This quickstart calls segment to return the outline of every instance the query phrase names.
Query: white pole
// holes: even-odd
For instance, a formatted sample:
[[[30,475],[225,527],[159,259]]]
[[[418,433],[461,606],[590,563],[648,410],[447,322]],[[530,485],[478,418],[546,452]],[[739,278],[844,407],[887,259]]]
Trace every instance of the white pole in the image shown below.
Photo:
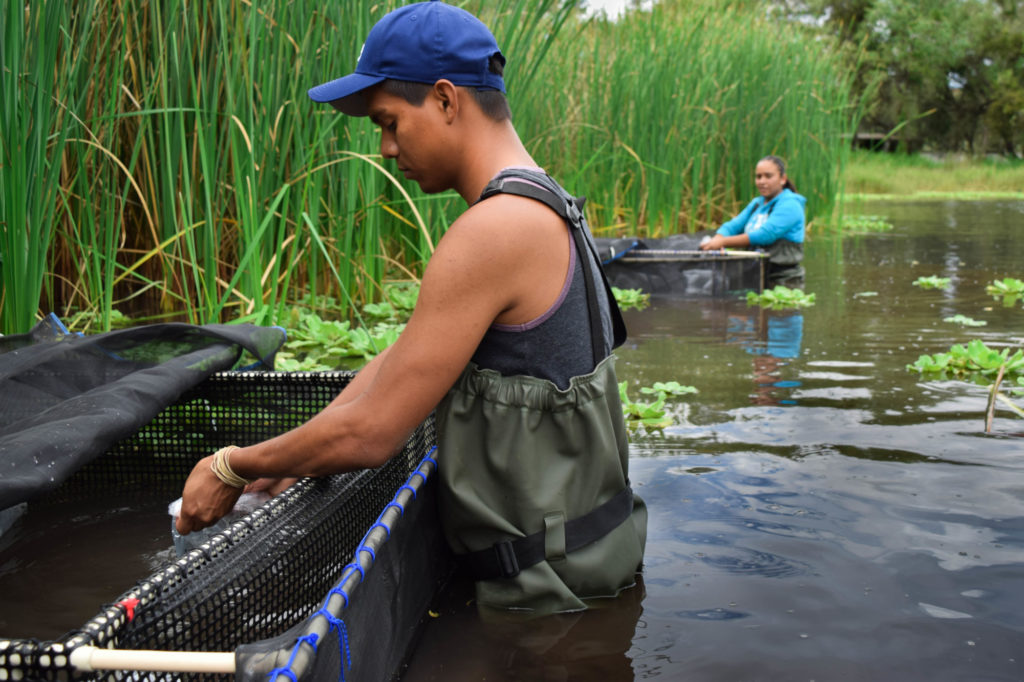
[[[70,653],[70,663],[78,670],[84,671],[105,670],[131,670],[181,672],[233,673],[235,669],[235,653],[172,651],[135,650],[121,650],[101,648],[92,646],[79,646]]]

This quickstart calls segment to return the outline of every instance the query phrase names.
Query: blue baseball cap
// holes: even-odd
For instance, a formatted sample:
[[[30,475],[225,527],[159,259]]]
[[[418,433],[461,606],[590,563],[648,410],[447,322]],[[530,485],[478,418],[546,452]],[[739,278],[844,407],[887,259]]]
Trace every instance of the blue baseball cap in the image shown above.
[[[308,89],[309,98],[317,102],[329,102],[341,112],[354,116],[368,115],[365,90],[387,79],[391,79],[432,84],[441,79],[450,80],[454,85],[506,92],[502,76],[489,72],[490,58],[496,54],[504,65],[504,59],[493,35],[483,23],[469,12],[436,0],[402,6],[379,20],[371,30],[362,48],[355,71],[351,74]]]

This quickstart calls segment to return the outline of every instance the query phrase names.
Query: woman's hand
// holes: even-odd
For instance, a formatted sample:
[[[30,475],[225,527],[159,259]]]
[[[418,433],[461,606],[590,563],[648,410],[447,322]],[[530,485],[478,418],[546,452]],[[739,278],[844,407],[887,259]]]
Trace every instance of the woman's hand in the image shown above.
[[[720,250],[726,247],[724,236],[716,234],[706,241],[702,242],[700,246],[700,250]]]

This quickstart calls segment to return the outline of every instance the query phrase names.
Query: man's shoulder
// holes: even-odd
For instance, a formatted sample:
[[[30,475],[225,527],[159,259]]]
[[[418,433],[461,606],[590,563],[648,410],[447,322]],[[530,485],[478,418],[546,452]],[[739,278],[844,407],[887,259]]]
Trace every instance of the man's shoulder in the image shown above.
[[[503,193],[492,196],[469,207],[452,225],[447,234],[469,239],[527,239],[533,236],[537,237],[554,232],[558,228],[564,229],[565,222],[550,208],[536,199]]]

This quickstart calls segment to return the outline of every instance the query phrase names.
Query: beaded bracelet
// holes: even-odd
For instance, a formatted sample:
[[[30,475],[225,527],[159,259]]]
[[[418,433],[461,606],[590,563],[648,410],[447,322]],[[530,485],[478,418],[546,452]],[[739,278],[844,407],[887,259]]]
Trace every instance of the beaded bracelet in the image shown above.
[[[252,482],[252,480],[243,478],[234,472],[230,466],[228,459],[229,455],[240,448],[238,446],[230,445],[219,450],[215,453],[212,461],[210,467],[212,471],[219,480],[228,486],[236,488],[243,488]]]

